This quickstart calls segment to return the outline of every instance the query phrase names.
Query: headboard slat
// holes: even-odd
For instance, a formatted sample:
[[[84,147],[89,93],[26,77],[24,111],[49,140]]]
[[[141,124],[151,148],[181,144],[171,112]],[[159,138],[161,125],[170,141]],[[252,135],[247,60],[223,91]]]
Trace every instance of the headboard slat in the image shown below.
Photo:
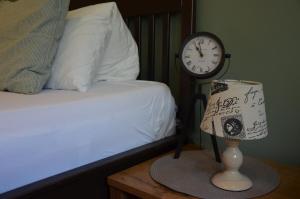
[[[162,82],[169,84],[169,68],[170,62],[170,15],[169,13],[162,16],[164,17],[162,18],[163,22],[163,33],[162,58]]]
[[[142,25],[141,18],[140,15],[137,19],[136,23],[135,27],[136,25],[136,34],[137,34],[136,36],[137,40],[137,44],[139,48],[140,49],[142,45],[141,42],[142,44]],[[141,58],[141,50],[139,50],[139,55]]]
[[[152,15],[148,17],[148,33],[149,31],[148,43],[149,47],[148,48],[148,80],[155,80],[155,28],[156,22],[155,24],[156,19],[155,15]]]
[[[193,96],[194,90],[195,80],[181,69],[180,82],[180,94],[179,105],[180,103],[179,112],[179,116],[182,122],[186,129],[188,127],[190,110],[190,104],[193,100]],[[195,31],[195,16],[196,18],[195,11],[195,1],[197,0],[183,0],[182,3],[182,21],[183,21],[181,25],[181,39],[182,41],[189,35]]]
[[[127,23],[128,26],[132,34],[132,35],[134,38],[138,47],[139,50],[141,46],[141,41],[142,37],[141,33],[142,29],[141,18],[140,16],[138,17],[134,17],[129,19]],[[139,52],[140,54],[140,51]]]

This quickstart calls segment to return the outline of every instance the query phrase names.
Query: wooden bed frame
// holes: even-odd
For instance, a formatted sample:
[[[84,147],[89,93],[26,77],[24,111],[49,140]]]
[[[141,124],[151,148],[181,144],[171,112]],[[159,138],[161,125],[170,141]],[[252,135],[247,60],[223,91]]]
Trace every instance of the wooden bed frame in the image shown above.
[[[133,165],[151,158],[157,155],[175,148],[180,134],[185,128],[177,129],[177,135],[127,151],[98,161],[45,179],[5,193],[0,195],[0,198],[36,198],[41,199],[52,198],[108,198],[108,189],[106,183],[106,177],[111,174],[129,167]],[[161,81],[169,85],[170,77],[169,73],[170,69],[170,59],[174,59],[175,55],[170,55],[170,29],[172,17],[180,15],[181,21],[181,41],[194,31],[195,23],[195,0],[115,0],[125,20],[130,26],[134,37],[140,49],[142,45],[142,24],[146,20],[148,33],[147,40],[148,45],[147,60],[147,77],[138,77],[141,79]],[[179,84],[179,97],[177,104],[179,109],[178,120],[180,120],[183,127],[187,127],[188,109],[192,95],[194,86],[194,82],[186,73],[181,72]],[[156,21],[158,17],[163,22],[162,47],[161,49],[162,57],[161,79],[157,80],[154,66],[157,58],[155,51],[157,43],[155,36],[156,28]],[[105,2],[109,2],[109,0],[71,0],[70,5],[70,10],[75,9],[89,5]]]

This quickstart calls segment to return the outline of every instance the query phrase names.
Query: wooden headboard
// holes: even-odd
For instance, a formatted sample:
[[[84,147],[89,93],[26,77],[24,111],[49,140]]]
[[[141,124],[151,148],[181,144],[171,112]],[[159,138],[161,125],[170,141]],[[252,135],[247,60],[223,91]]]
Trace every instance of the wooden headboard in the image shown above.
[[[125,21],[128,25],[139,48],[141,68],[139,79],[148,80],[153,80],[163,82],[170,86],[170,68],[176,66],[170,61],[175,59],[175,54],[171,54],[170,51],[171,42],[181,42],[190,34],[194,32],[195,26],[195,0],[125,0],[115,0],[122,15]],[[192,96],[194,81],[180,69],[180,79],[176,89],[179,93],[173,93],[176,98],[177,96],[176,102],[179,108],[180,112],[179,118],[185,123],[187,122],[189,105]],[[171,35],[171,29],[170,29],[172,17],[176,16],[180,15],[181,30],[180,41],[173,41]],[[112,0],[71,0],[70,5],[70,10],[75,9],[89,5],[106,2],[110,2]],[[158,29],[156,25],[159,20],[162,25],[160,38],[156,38]],[[146,53],[141,52],[146,39],[147,46],[146,56],[141,56]],[[146,24],[147,36],[144,35],[143,27],[145,28],[144,24]],[[161,63],[161,68],[155,67],[155,66],[157,62]],[[161,48],[158,51],[162,54],[157,57],[157,48]],[[162,43],[158,45],[157,40]],[[142,71],[146,69],[146,73]],[[159,73],[159,77],[156,75]]]

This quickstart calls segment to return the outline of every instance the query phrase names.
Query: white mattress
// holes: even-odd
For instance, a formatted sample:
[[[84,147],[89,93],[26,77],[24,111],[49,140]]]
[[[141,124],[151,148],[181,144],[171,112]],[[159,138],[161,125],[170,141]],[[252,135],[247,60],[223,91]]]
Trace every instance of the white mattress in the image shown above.
[[[107,157],[163,138],[173,134],[175,125],[175,104],[168,87],[161,83],[141,81],[128,81],[126,82],[101,82],[85,93],[70,91],[46,90],[37,95],[28,95],[0,92],[0,193],[2,193],[27,184]]]

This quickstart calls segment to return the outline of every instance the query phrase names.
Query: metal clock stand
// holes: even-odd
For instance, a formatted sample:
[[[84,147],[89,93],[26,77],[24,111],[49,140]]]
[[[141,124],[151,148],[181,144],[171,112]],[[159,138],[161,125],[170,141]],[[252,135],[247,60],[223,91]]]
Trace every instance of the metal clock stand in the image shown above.
[[[192,121],[192,114],[195,107],[195,105],[198,101],[202,102],[204,109],[207,107],[207,99],[206,95],[202,93],[202,85],[198,85],[198,92],[194,94],[194,95],[192,99],[192,103],[190,103],[190,105],[188,115],[189,116],[188,121]],[[180,132],[180,136],[179,140],[175,153],[174,158],[176,159],[180,157],[180,155],[182,148],[183,144],[187,137],[187,133],[185,132]],[[216,161],[219,162],[221,162],[221,160],[217,142],[216,138],[214,135],[210,135]],[[182,131],[182,128],[181,129]]]
[[[230,54],[226,54],[224,46],[221,40],[217,36],[212,33],[208,32],[198,32],[192,34],[185,39],[179,51],[179,58],[184,71],[188,74],[195,78],[202,79],[208,79],[214,76],[220,72],[224,65],[225,58],[230,58]],[[189,126],[190,121],[191,123],[193,110],[197,101],[201,101],[205,110],[207,104],[207,100],[206,96],[202,92],[202,88],[200,84],[198,88],[198,93],[193,94],[191,101],[189,105],[188,114],[182,124]],[[174,158],[179,158],[182,146],[187,137],[187,132],[181,128],[181,133]],[[211,135],[211,139],[215,155],[216,161],[221,162],[220,156],[216,139],[215,135]]]

